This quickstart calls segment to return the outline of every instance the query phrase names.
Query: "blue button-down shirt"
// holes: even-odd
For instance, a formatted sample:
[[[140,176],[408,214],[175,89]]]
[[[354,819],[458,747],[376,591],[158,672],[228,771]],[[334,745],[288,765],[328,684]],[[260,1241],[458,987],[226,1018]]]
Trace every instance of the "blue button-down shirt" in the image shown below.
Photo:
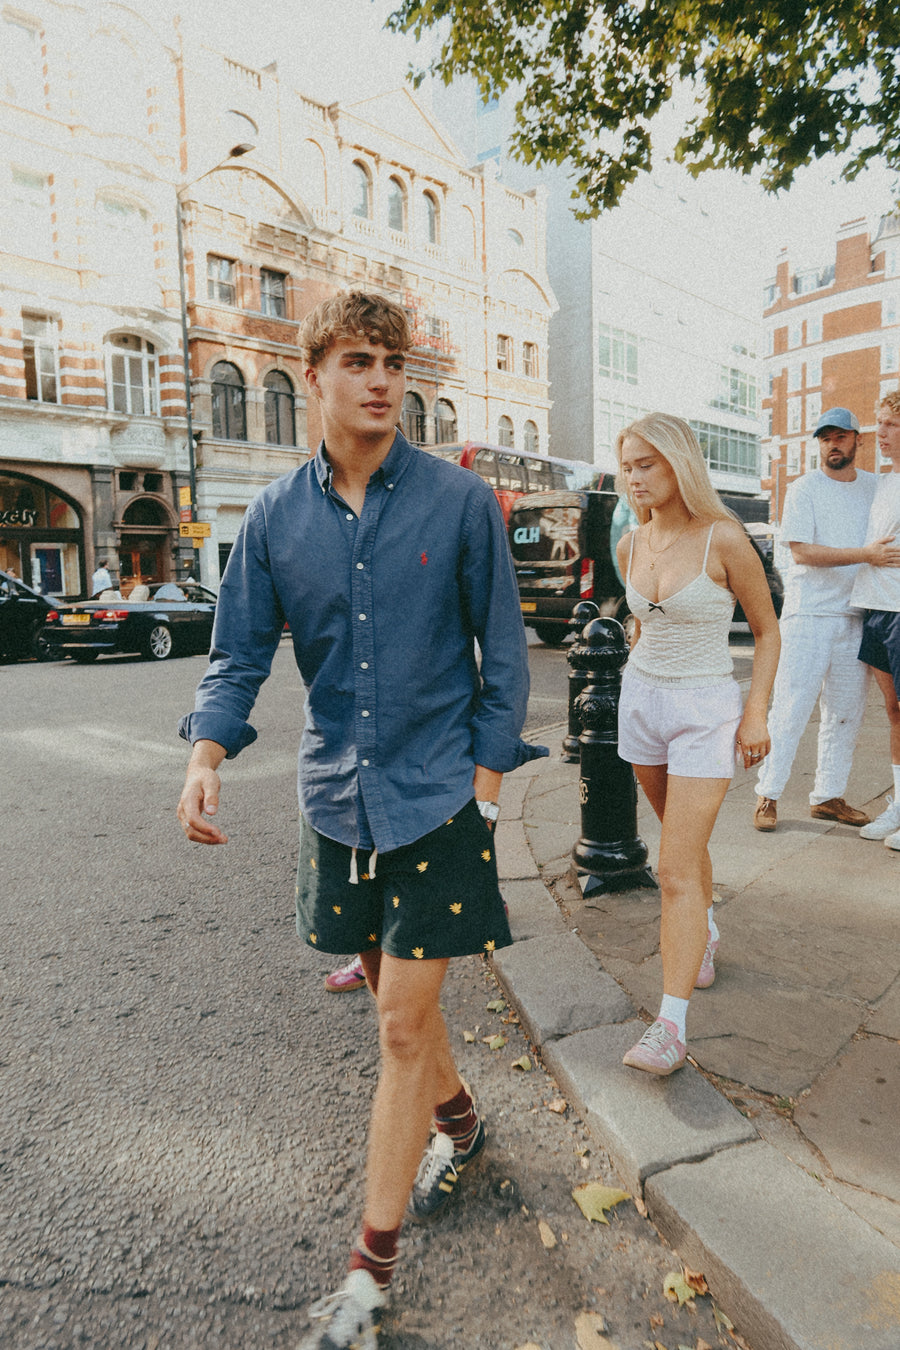
[[[346,845],[390,850],[421,837],[450,817],[471,798],[475,764],[504,773],[548,751],[521,741],[529,684],[525,635],[504,522],[494,494],[476,474],[415,449],[398,433],[382,466],[370,477],[359,518],[335,491],[323,445],[313,460],[267,486],[250,504],[225,570],[216,613],[210,666],[197,691],[195,711],[181,720],[181,736],[216,741],[232,757],[257,737],[247,719],[270,667],[286,619],[307,697],[297,773],[301,810],[315,830]]]

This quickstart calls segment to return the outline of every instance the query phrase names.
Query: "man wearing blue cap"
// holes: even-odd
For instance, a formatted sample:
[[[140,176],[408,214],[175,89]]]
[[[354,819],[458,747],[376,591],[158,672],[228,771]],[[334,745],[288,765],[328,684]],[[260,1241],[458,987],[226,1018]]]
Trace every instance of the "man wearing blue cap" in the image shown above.
[[[814,432],[820,447],[820,467],[792,482],[786,492],[780,535],[791,551],[781,623],[782,648],[769,724],[773,749],[760,770],[753,824],[758,831],[771,832],[777,828],[777,803],[787,783],[799,742],[818,699],[820,705],[817,768],[810,799],[811,817],[854,826],[865,826],[869,817],[843,800],[864,711],[869,677],[868,667],[858,659],[862,622],[859,611],[851,607],[851,592],[859,564],[892,565],[900,550],[887,538],[865,544],[869,512],[876,488],[876,475],[855,468],[859,421],[849,409],[837,407],[822,413]]]

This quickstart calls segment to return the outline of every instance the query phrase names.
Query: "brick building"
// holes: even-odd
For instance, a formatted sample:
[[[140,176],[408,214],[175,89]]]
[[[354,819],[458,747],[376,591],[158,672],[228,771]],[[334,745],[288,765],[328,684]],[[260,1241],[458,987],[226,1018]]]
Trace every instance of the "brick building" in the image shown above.
[[[422,445],[471,438],[548,452],[547,327],[555,304],[545,271],[545,205],[541,191],[514,193],[483,167],[470,169],[443,130],[404,88],[348,106],[315,102],[281,82],[274,64],[261,71],[213,48],[173,6],[155,5],[148,18],[137,7],[37,0],[27,10],[0,14],[0,169],[7,181],[8,224],[0,237],[0,563],[53,594],[85,594],[96,559],[108,556],[123,585],[183,576],[199,563],[202,579],[214,585],[247,503],[259,487],[304,460],[320,433],[308,404],[295,342],[299,321],[321,297],[351,285],[378,289],[407,306],[415,331],[403,428]],[[211,531],[198,559],[178,524],[193,482],[197,516]],[[185,282],[190,380],[186,397],[182,334],[181,280]]]
[[[876,406],[885,392],[900,386],[900,212],[883,215],[872,238],[864,218],[848,222],[838,231],[834,258],[818,267],[795,271],[786,252],[779,259],[775,278],[767,287],[764,317],[767,347],[764,410],[767,417],[767,434],[763,447],[769,466],[762,485],[771,489],[772,520],[780,521],[786,487],[794,478],[818,466],[818,445],[812,433],[821,412],[838,405],[855,411],[861,426],[858,466],[871,471],[881,469],[874,433]]]

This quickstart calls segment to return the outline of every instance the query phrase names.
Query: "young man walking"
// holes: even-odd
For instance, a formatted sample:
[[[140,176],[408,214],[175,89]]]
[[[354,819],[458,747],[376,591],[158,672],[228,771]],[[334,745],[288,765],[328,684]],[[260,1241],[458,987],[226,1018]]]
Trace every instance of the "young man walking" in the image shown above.
[[[869,510],[875,492],[876,477],[855,467],[859,427],[855,414],[838,406],[823,413],[814,432],[820,446],[820,468],[795,480],[787,489],[781,527],[781,537],[790,547],[793,563],[787,574],[781,627],[782,647],[769,724],[773,748],[760,769],[753,822],[757,831],[770,832],[777,828],[777,803],[786,786],[801,737],[818,699],[821,710],[816,775],[810,797],[811,817],[859,827],[868,823],[868,816],[843,800],[865,707],[869,671],[857,658],[863,622],[850,599],[858,564],[868,561],[877,566],[900,564],[900,549],[884,537],[865,544]]]
[[[900,851],[900,701],[900,563],[878,566],[865,563],[859,568],[853,587],[852,602],[863,609],[863,628],[859,659],[870,667],[884,699],[890,726],[890,745],[893,791],[884,811],[860,831],[861,838],[883,841],[888,848]],[[900,537],[900,394],[899,390],[886,395],[877,410],[876,435],[882,459],[890,462],[891,472],[879,476],[869,520],[866,542],[886,538],[894,542]]]
[[[194,744],[178,814],[188,839],[216,846],[227,838],[213,820],[219,800],[218,766],[256,738],[247,720],[287,619],[307,697],[298,773],[301,825],[297,886],[297,930],[310,945],[331,953],[359,952],[378,1010],[382,1065],[369,1129],[367,1175],[361,1229],[342,1288],[309,1310],[319,1325],[303,1343],[304,1350],[372,1350],[394,1266],[403,1215],[430,1218],[448,1201],[459,1174],[484,1146],[485,1128],[455,1066],[438,1000],[449,957],[495,950],[511,941],[497,878],[492,832],[502,775],[546,750],[521,741],[528,691],[527,650],[502,513],[490,489],[477,475],[414,449],[396,429],[403,402],[409,330],[403,309],[384,298],[351,291],[321,303],[300,328],[308,389],[321,414],[325,437],[314,459],[265,488],[249,506],[222,581],[209,668],[180,732]]]

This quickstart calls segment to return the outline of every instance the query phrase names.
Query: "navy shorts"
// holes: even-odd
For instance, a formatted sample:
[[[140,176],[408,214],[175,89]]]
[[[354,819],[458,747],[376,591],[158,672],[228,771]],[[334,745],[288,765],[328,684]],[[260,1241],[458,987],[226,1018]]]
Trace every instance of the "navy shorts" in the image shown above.
[[[862,638],[858,656],[859,660],[876,669],[891,674],[895,689],[900,697],[900,611],[866,610],[864,614]]]
[[[498,881],[493,832],[481,815],[473,798],[451,819],[417,841],[375,856],[365,850],[355,851],[320,834],[301,817],[296,899],[298,933],[309,945],[330,953],[362,952],[377,948],[399,959],[437,959],[493,951],[512,942]]]

